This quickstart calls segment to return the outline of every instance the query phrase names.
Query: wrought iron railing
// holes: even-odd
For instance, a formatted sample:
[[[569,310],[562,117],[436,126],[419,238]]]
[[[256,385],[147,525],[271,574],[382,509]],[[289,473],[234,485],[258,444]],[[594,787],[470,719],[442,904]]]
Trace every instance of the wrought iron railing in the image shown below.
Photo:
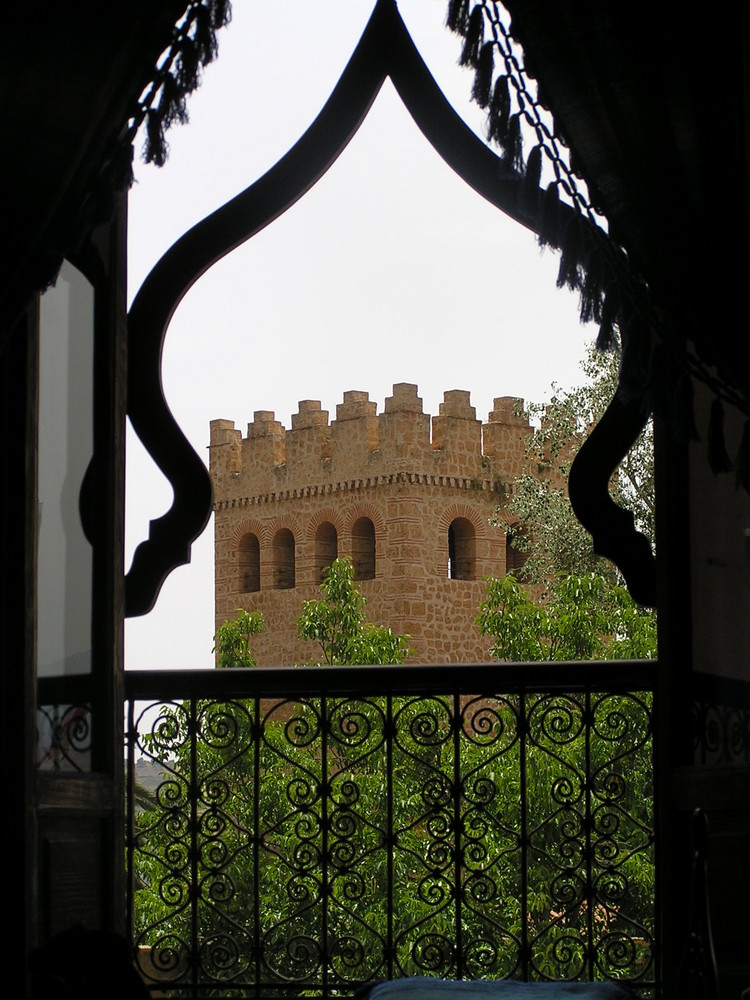
[[[458,978],[630,980],[648,995],[656,983],[654,861],[653,662],[492,666],[261,669],[246,671],[127,673],[127,718],[129,919],[142,970],[160,996],[348,996],[364,982],[413,974]]]
[[[750,685],[743,681],[698,673],[693,674],[693,740],[694,760],[697,765],[734,765],[750,763]]]

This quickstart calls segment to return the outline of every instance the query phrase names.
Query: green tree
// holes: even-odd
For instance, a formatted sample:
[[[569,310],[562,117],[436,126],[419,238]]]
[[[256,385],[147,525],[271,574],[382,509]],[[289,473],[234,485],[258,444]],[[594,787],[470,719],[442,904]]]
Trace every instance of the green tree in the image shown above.
[[[354,578],[354,568],[350,558],[344,557],[335,560],[324,572],[324,578],[320,587],[322,599],[305,601],[297,621],[299,637],[317,643],[324,659],[317,665],[401,664],[409,654],[408,635],[395,634],[388,626],[377,626],[366,620],[364,612],[366,600],[357,587]]]
[[[248,612],[242,609],[236,609],[237,613],[235,618],[229,620],[220,625],[214,636],[214,646],[212,651],[217,655],[218,668],[255,667],[256,663],[250,648],[250,639],[263,631],[265,624],[263,614],[259,611]]]
[[[382,975],[382,943],[390,925],[397,927],[396,958],[401,975],[418,973],[451,974],[456,931],[452,894],[460,892],[464,939],[477,943],[464,958],[476,977],[517,975],[523,925],[527,930],[533,964],[542,976],[573,975],[592,907],[603,973],[615,977],[647,967],[653,922],[649,710],[639,696],[621,696],[536,693],[523,700],[516,694],[464,699],[457,719],[450,697],[344,695],[323,700],[308,696],[164,706],[152,732],[141,737],[141,750],[163,767],[163,783],[136,818],[134,927],[136,944],[152,947],[154,963],[187,978],[196,933],[207,995],[227,995],[217,983],[255,974],[254,961],[262,961],[261,974],[288,984],[317,974],[316,948],[298,945],[322,937],[324,900],[331,977],[354,983]],[[321,600],[306,602],[298,621],[299,634],[319,645],[327,663],[397,662],[408,654],[407,638],[367,622],[350,560],[337,560],[325,575]],[[518,630],[503,640],[523,659],[538,659],[555,644],[560,656],[566,655],[556,636],[539,639],[549,610],[534,605],[515,580],[495,581],[512,613],[495,619]],[[561,617],[558,630],[581,631],[590,608],[569,585],[567,618]],[[609,964],[605,942],[624,935],[635,942],[625,965]],[[237,635],[249,642],[250,630],[240,616],[216,639],[217,649]],[[528,818],[526,894],[522,887],[520,833],[524,809]],[[595,876],[600,867],[607,872],[588,897],[569,888]],[[588,800],[597,823],[593,835],[583,821]],[[255,934],[262,935],[262,960],[253,958]],[[452,812],[460,796],[459,825]],[[593,876],[583,871],[593,857]]]
[[[513,546],[525,554],[523,577],[525,582],[549,587],[558,575],[571,574],[581,577],[591,572],[607,577],[613,583],[619,582],[616,568],[594,554],[590,536],[575,518],[567,496],[566,486],[570,465],[588,429],[598,421],[616,392],[619,368],[619,351],[601,352],[591,346],[581,367],[587,382],[568,391],[553,384],[551,399],[547,404],[533,404],[528,408],[529,417],[538,419],[540,426],[527,440],[526,455],[529,471],[515,481],[509,503],[496,511],[493,522],[511,532]],[[653,541],[654,534],[654,479],[652,426],[650,422],[612,477],[610,491],[614,501],[633,511],[637,528]]]
[[[635,604],[626,589],[603,576],[592,572],[581,575],[569,574],[555,580],[541,602],[536,602],[512,574],[501,579],[489,578],[476,621],[482,635],[494,639],[488,653],[496,659],[515,661],[616,659],[650,659],[656,656],[656,626],[654,613]]]

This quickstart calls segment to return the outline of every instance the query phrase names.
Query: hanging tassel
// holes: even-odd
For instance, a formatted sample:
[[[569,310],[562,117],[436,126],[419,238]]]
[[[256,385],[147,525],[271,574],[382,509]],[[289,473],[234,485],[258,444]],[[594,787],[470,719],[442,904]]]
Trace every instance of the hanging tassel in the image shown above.
[[[146,117],[146,138],[143,151],[143,157],[145,164],[153,163],[160,168],[166,161],[168,148],[165,140],[163,123],[158,110],[150,109]]]
[[[542,197],[541,216],[537,238],[539,246],[543,248],[551,246],[556,248],[560,246],[559,192],[557,182],[553,181],[547,187]]]
[[[521,118],[520,113],[516,113],[509,118],[505,140],[503,147],[503,159],[507,165],[511,167],[516,173],[523,173],[523,156],[521,126]]]
[[[158,110],[164,124],[164,128],[168,128],[177,121],[183,126],[188,119],[187,104],[183,91],[176,79],[171,73],[167,73],[162,84]]]
[[[575,290],[579,287],[580,279],[578,268],[577,257],[571,250],[566,248],[563,241],[556,285],[559,289],[565,287],[571,290]]]
[[[578,216],[573,214],[566,225],[561,244],[561,257],[556,284],[558,288],[566,287],[572,290],[579,290],[582,282],[580,267],[581,248]]]
[[[743,431],[742,439],[735,463],[736,477],[736,486],[744,488],[746,492],[750,493],[750,419],[745,424]]]
[[[181,48],[176,61],[176,74],[178,83],[185,94],[192,93],[200,83],[200,64],[197,47],[192,38],[188,37],[182,41]]]
[[[600,323],[602,314],[602,305],[604,282],[602,272],[602,258],[595,245],[589,247],[589,251],[583,263],[584,278],[580,292],[580,318],[582,323],[594,322]]]
[[[482,108],[487,108],[490,102],[490,94],[494,67],[493,42],[487,42],[482,47],[480,53],[472,91],[472,99]]]
[[[684,372],[680,377],[674,391],[672,407],[674,418],[673,424],[675,435],[680,441],[695,441],[699,440],[694,418],[693,397],[693,389],[692,380],[688,372]]]
[[[477,4],[472,10],[469,20],[468,28],[465,34],[465,43],[459,61],[460,66],[470,66],[476,69],[479,65],[479,57],[483,42],[484,18],[482,4]]]
[[[721,399],[717,396],[713,400],[710,411],[707,435],[707,454],[709,466],[714,474],[730,472],[732,468],[731,460],[726,449],[724,430],[724,411]]]
[[[446,24],[449,29],[460,35],[465,36],[468,29],[469,21],[469,0],[450,0],[447,13]]]
[[[530,218],[535,218],[538,213],[540,198],[540,188],[542,165],[542,153],[541,146],[535,145],[530,152],[520,191],[520,208],[522,213]]]
[[[603,298],[599,329],[596,342],[597,349],[604,351],[610,351],[616,344],[615,330],[620,308],[619,288],[615,280],[606,288]]]
[[[580,292],[579,315],[581,324],[600,321],[601,316],[601,301],[602,291],[591,272],[584,268]]]
[[[211,15],[209,9],[200,5],[194,9],[194,32],[193,37],[200,61],[203,66],[210,64],[217,55],[218,49],[215,32],[211,22]]]
[[[511,103],[508,77],[500,76],[495,83],[488,116],[488,140],[493,141],[504,148],[506,142]]]
[[[232,8],[230,0],[210,0],[209,8],[211,23],[215,29],[225,27],[230,23],[232,15]]]

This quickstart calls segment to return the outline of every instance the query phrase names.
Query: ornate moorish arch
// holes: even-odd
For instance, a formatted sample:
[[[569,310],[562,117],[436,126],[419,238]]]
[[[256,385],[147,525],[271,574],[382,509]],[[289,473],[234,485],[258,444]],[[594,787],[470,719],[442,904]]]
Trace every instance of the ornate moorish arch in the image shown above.
[[[364,33],[338,83],[316,120],[286,155],[261,178],[182,236],[154,267],[135,298],[129,314],[129,359],[128,414],[137,434],[174,489],[172,508],[151,523],[148,538],[137,547],[126,581],[126,615],[146,614],[152,607],[170,570],[189,561],[191,545],[207,524],[211,508],[211,487],[207,470],[171,414],[163,394],[160,366],[164,337],[174,311],[190,287],[213,264],[280,216],[315,184],[338,157],[363,122],[385,79],[389,78],[419,129],[453,170],[488,201],[553,245],[561,245],[562,234],[575,231],[574,251],[567,247],[569,280],[582,283],[585,269],[580,261],[599,238],[599,227],[563,201],[555,202],[555,234],[544,233],[538,170],[541,166],[541,139],[524,165],[521,155],[497,155],[468,128],[442,94],[407,32],[394,0],[379,0]],[[595,546],[607,545],[607,554],[623,569],[627,582],[637,584],[647,602],[653,590],[654,561],[645,538],[634,530],[632,517],[609,501],[606,482],[648,418],[639,406],[617,402],[608,424],[618,433],[603,432],[583,454],[570,482],[571,499],[580,518],[594,534]],[[502,123],[505,130],[520,129],[519,114]]]

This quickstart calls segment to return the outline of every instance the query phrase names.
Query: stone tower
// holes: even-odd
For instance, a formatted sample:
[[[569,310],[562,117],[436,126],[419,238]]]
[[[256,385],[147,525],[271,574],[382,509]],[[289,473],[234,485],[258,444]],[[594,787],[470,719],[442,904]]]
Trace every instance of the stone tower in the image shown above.
[[[287,431],[270,411],[256,411],[244,438],[231,420],[211,421],[210,470],[214,489],[216,626],[242,608],[264,612],[266,631],[252,642],[259,665],[290,665],[315,659],[317,650],[296,638],[296,619],[303,601],[318,597],[322,571],[336,556],[351,555],[369,620],[411,636],[412,663],[486,662],[488,642],[481,638],[474,623],[487,575],[503,575],[513,556],[503,531],[488,524],[497,506],[504,502],[508,487],[523,470],[525,437],[532,431],[515,398],[498,397],[485,425],[477,418],[467,390],[448,390],[435,418],[424,413],[416,384],[395,384],[381,415],[365,391],[346,391],[332,422],[317,400],[302,401]]]

